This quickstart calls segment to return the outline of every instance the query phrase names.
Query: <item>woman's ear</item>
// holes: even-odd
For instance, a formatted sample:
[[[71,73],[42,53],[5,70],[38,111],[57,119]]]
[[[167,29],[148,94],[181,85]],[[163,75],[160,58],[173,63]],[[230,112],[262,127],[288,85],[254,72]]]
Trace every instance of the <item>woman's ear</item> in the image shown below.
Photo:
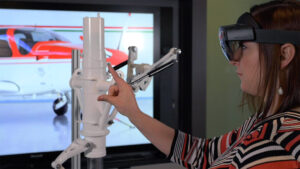
[[[282,57],[281,62],[281,69],[287,68],[286,67],[293,59],[295,55],[296,49],[295,51],[295,47],[294,45],[290,43],[285,43],[287,44],[283,44],[281,47],[281,53]]]

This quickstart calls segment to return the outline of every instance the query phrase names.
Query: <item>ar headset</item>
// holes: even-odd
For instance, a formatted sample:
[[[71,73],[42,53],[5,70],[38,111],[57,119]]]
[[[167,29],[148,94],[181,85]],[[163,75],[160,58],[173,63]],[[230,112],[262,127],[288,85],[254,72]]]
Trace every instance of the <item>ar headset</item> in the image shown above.
[[[295,45],[300,45],[300,31],[290,31],[270,29],[262,29],[260,25],[253,18],[250,13],[247,12],[243,14],[238,18],[237,24],[224,26],[220,27],[219,32],[219,38],[221,47],[224,54],[226,58],[230,61],[234,60],[234,53],[240,48],[243,41],[251,41],[261,43],[278,44],[291,43]]]

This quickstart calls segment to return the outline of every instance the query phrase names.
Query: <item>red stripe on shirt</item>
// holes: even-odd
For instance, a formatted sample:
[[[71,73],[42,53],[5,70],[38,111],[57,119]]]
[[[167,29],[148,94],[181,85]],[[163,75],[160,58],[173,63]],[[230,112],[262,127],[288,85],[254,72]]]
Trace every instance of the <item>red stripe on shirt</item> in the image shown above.
[[[221,153],[225,152],[226,148],[227,150],[226,143],[228,135],[228,133],[226,134],[222,137],[221,144]]]
[[[281,161],[275,162],[277,161],[273,162],[275,161],[267,163],[261,164],[250,168],[253,169],[294,169],[299,168],[300,164],[299,162],[291,161]]]
[[[186,134],[185,133],[185,138],[184,145],[181,155],[181,160],[184,160],[184,156],[186,148],[187,143],[187,139],[188,135]]]
[[[286,147],[286,148],[288,152],[292,146],[297,142],[300,140],[300,135],[299,135],[296,137],[287,144]]]
[[[203,162],[204,160],[203,165],[203,167],[201,168],[206,169],[207,167],[207,159],[206,154],[208,150],[207,151],[208,147],[209,140],[206,140],[205,147],[203,154],[204,154],[203,159],[204,157]]]

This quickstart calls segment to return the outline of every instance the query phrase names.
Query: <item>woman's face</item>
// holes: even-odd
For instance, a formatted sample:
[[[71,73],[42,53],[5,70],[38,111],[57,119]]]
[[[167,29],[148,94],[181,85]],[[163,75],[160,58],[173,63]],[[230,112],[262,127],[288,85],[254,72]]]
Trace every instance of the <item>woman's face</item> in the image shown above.
[[[239,77],[241,81],[240,88],[241,86],[241,90],[247,93],[255,96],[258,95],[258,89],[260,78],[260,72],[259,51],[259,47],[258,43],[252,42],[243,42],[242,46],[234,55],[235,61],[230,61],[230,64],[234,65],[236,68],[236,72]]]

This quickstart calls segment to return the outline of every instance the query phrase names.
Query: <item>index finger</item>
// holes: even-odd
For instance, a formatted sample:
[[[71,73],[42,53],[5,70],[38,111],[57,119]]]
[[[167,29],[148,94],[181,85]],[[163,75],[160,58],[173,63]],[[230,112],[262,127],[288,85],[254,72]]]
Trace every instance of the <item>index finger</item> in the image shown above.
[[[118,74],[111,65],[109,62],[108,67],[109,71],[112,75],[117,84],[119,84],[120,83],[122,79],[120,78]]]

